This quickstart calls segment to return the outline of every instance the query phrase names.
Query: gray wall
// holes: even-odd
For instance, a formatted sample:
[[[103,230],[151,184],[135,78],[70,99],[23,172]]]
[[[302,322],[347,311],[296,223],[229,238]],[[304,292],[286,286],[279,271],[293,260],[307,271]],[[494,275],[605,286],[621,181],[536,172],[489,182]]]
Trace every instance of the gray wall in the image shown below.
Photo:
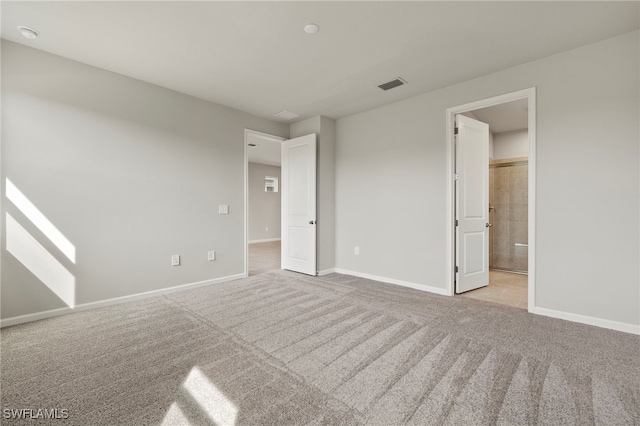
[[[498,159],[502,159],[524,157],[528,157],[529,142],[527,129],[518,130],[494,134],[493,140],[494,150],[491,158],[498,160]]]
[[[293,123],[290,126],[290,138],[294,138],[302,136],[309,134],[314,133],[318,134],[321,130],[321,116],[317,116]]]
[[[335,129],[335,120],[321,116],[317,116],[290,125],[290,137],[294,138],[316,132],[318,149],[317,156],[317,268],[320,273],[333,269],[335,265],[335,148],[336,144]]]
[[[270,121],[130,78],[12,43],[2,41],[2,272],[2,318],[6,318],[64,307],[64,303],[6,250],[5,212],[9,213],[76,278],[76,305],[239,274],[244,272],[244,129],[249,128],[285,137],[289,134],[289,125]],[[4,195],[5,176],[9,178],[75,246],[78,256],[75,264],[66,259]],[[170,266],[171,254],[181,254],[183,264],[178,267]],[[229,204],[229,215],[218,215],[218,204]],[[217,260],[209,263],[206,256],[207,250],[217,250]]]
[[[85,303],[243,273],[243,129],[249,128],[286,137],[309,133],[303,122],[289,127],[129,78],[4,41],[2,45],[2,319],[65,306],[61,301],[6,251],[5,212],[10,214],[75,276],[77,304]],[[333,244],[335,238],[335,267],[444,289],[446,244],[445,108],[533,86],[537,86],[537,307],[634,324],[640,324],[639,247],[640,236],[639,109],[639,33],[635,32],[336,121],[334,136],[332,120],[314,116],[312,130],[320,133],[319,158],[326,158],[326,197],[320,203],[336,213],[335,231],[320,232],[319,269],[333,267]],[[76,247],[77,261],[70,263],[3,194],[7,176]],[[319,212],[319,228],[332,225],[330,212]],[[170,267],[169,256],[182,254],[182,267]],[[230,215],[218,215],[217,204],[230,204]],[[206,262],[206,250],[217,250],[218,261]],[[361,255],[353,256],[353,245],[360,245]],[[335,183],[330,172],[335,158]]]
[[[280,189],[281,167],[254,163],[248,163],[248,228],[249,241],[263,240],[268,239],[281,239],[281,194]],[[278,178],[278,192],[265,192],[265,176],[272,176]],[[265,230],[266,226],[270,229]]]
[[[631,33],[338,120],[336,130],[336,267],[348,270],[445,289],[446,222],[446,157],[445,108],[531,87],[537,87],[537,259],[536,306],[559,311],[632,324],[640,324],[639,247],[639,33]],[[360,256],[353,255],[356,244],[360,247]]]

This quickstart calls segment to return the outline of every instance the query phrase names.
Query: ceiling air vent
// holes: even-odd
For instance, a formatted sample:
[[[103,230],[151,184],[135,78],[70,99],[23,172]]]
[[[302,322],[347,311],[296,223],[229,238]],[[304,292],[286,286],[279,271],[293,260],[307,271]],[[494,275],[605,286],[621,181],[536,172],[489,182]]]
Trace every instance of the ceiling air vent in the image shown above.
[[[293,112],[286,110],[284,110],[274,115],[277,117],[288,121],[289,120],[299,117],[300,115]]]
[[[407,82],[401,78],[400,79],[399,77],[395,79],[382,84],[378,86],[381,89],[385,91],[389,90],[402,85],[407,84]]]

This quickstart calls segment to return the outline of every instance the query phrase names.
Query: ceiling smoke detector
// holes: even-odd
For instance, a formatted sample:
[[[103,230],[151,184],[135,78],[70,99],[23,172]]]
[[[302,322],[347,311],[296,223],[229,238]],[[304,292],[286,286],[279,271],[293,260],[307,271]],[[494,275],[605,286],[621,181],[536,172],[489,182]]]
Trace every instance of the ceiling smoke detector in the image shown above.
[[[400,79],[399,77],[395,79],[387,82],[380,85],[377,86],[384,91],[385,91],[407,84],[407,82],[401,78]]]
[[[21,34],[25,37],[29,39],[35,39],[39,36],[39,32],[31,28],[24,26],[18,26],[18,29]]]
[[[314,34],[318,32],[319,31],[319,27],[317,24],[311,23],[309,24],[308,24],[304,27],[304,31],[308,34]]]

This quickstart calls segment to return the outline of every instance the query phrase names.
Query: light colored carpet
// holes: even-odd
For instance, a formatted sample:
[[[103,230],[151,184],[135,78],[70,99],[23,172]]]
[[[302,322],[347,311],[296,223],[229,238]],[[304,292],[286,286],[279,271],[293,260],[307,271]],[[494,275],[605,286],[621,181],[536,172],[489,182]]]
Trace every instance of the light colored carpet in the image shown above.
[[[6,328],[1,331],[1,408],[68,409],[69,419],[49,422],[53,424],[101,425],[214,424],[287,425],[399,425],[406,424],[433,425],[640,425],[640,339],[633,335],[532,315],[522,310],[470,299],[444,297],[340,274],[314,278],[279,270],[222,284]],[[22,424],[48,424],[47,420],[23,420]],[[3,424],[21,423],[3,418]]]

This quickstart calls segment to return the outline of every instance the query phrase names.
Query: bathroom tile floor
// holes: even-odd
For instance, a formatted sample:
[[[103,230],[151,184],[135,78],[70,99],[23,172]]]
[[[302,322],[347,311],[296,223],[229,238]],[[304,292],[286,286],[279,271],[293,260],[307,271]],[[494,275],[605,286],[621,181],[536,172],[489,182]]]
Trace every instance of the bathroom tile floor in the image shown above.
[[[527,309],[528,285],[528,279],[527,275],[518,274],[499,271],[490,271],[490,276],[489,285],[469,292],[462,293],[461,296],[496,303]]]

